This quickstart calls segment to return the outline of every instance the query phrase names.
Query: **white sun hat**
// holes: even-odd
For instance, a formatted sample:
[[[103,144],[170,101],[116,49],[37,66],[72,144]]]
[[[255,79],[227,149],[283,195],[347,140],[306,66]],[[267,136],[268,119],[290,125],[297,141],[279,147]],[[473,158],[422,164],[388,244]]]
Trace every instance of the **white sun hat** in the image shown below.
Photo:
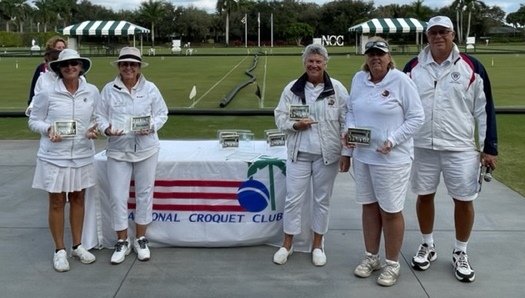
[[[91,60],[87,58],[81,57],[80,56],[78,52],[72,49],[68,49],[66,48],[61,51],[58,57],[58,59],[49,63],[50,68],[56,73],[58,73],[62,62],[72,60],[77,60],[81,62],[82,62],[82,65],[83,71],[80,73],[83,74],[87,73],[90,69],[91,67]]]
[[[123,47],[120,51],[118,59],[112,62],[113,65],[117,66],[119,62],[136,62],[141,64],[141,67],[145,67],[149,65],[149,64],[143,61],[142,60],[141,54],[140,50],[134,47]]]

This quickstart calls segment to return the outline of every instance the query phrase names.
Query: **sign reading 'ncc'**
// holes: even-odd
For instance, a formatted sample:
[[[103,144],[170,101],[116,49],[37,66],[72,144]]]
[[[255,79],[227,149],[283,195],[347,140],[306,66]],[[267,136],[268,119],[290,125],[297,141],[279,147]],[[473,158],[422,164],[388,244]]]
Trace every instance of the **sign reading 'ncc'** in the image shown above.
[[[322,35],[322,44],[326,46],[344,46],[344,36],[342,35],[337,35],[339,36],[333,35]]]

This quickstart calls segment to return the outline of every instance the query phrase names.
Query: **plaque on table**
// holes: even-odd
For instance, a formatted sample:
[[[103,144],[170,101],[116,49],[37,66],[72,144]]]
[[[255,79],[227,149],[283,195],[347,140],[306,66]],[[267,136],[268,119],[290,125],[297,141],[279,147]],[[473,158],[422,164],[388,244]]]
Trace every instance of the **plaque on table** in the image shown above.
[[[62,137],[73,137],[76,135],[77,131],[77,122],[73,120],[67,120],[65,121],[55,121],[53,125],[53,129],[55,133],[56,134],[61,136]]]
[[[239,146],[239,135],[237,134],[226,134],[222,136],[221,140],[220,144],[221,143],[222,148],[238,148]]]
[[[290,105],[289,108],[289,116],[290,120],[300,120],[304,118],[309,118],[310,114],[310,109],[309,105]]]
[[[244,141],[246,144],[253,140],[254,135],[251,130],[241,129],[221,129],[217,131],[217,137],[219,141],[220,148],[235,148],[239,146],[239,141]],[[224,144],[225,140],[226,140],[232,144],[227,145]],[[237,144],[235,144],[235,139],[236,141]],[[232,145],[234,146],[228,146]]]
[[[130,121],[131,127],[130,126],[130,131],[134,132],[138,132],[144,130],[149,130],[151,127],[151,116],[149,115],[147,116],[135,116],[131,117]]]
[[[349,144],[370,145],[371,137],[371,130],[366,128],[349,128],[347,134],[347,143]]]
[[[267,143],[269,147],[273,147],[284,146],[286,138],[284,133],[280,132],[276,133],[268,134],[267,137]]]
[[[270,129],[264,130],[264,131],[266,138],[268,135],[277,133],[281,133],[281,130],[280,130],[276,128],[272,129]]]

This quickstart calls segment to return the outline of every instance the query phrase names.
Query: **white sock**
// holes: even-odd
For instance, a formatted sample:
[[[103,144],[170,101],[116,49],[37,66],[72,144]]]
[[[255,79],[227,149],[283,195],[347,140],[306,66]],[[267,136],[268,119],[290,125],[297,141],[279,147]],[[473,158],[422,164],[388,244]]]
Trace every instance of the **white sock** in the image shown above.
[[[461,251],[465,253],[467,252],[467,246],[468,242],[463,242],[456,239],[455,243],[455,247],[454,250],[457,251]]]
[[[399,263],[398,261],[394,261],[386,259],[385,261],[387,265],[396,266],[396,267],[401,265]]]
[[[365,251],[365,253],[367,256],[378,257],[379,257],[379,253],[375,254],[371,253],[367,251]]]
[[[433,233],[429,233],[431,234],[422,234],[422,239],[423,243],[425,243],[429,245],[429,247],[433,247],[434,245]]]

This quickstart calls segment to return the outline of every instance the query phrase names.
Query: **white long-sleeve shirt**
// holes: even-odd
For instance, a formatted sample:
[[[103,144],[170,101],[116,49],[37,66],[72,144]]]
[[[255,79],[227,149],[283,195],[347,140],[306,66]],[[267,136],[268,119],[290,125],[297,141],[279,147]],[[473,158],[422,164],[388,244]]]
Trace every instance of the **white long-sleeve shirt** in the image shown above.
[[[96,109],[96,117],[99,129],[104,132],[111,124],[113,130],[128,130],[127,134],[120,136],[112,136],[108,138],[107,149],[107,155],[118,160],[135,161],[141,160],[147,158],[155,153],[160,147],[157,131],[162,128],[168,118],[168,109],[164,100],[159,90],[154,83],[147,81],[142,74],[130,93],[118,75],[114,81],[107,83],[101,93],[101,100]],[[134,116],[151,116],[152,133],[145,135],[140,135],[129,132],[130,120]]]
[[[347,104],[348,111],[346,121],[346,128],[366,128],[371,130],[371,140],[370,145],[357,145],[353,153],[353,158],[365,163],[380,165],[409,163],[413,158],[413,136],[422,125],[424,121],[424,113],[418,93],[413,82],[403,72],[391,68],[381,82],[375,84],[371,82],[369,72],[361,71],[356,74],[352,81],[351,90]],[[376,152],[377,148],[389,139],[393,146],[392,150],[387,154]]]

